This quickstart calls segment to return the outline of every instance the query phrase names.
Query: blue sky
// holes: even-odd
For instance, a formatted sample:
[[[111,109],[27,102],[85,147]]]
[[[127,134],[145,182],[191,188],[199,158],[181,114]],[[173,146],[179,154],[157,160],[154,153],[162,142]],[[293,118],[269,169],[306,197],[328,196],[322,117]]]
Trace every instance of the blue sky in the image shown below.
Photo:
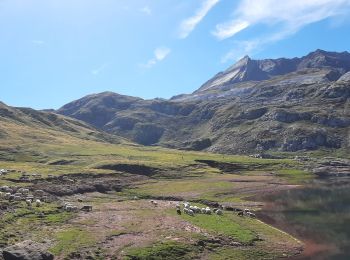
[[[318,48],[333,51],[350,51],[350,0],[159,0],[0,0],[0,51],[1,101],[13,106],[24,106],[38,109],[49,108],[58,108],[64,104],[88,94],[109,91],[145,98],[161,97],[166,98],[179,94],[192,92],[216,73],[228,67],[238,59],[246,54],[256,59],[301,56]]]

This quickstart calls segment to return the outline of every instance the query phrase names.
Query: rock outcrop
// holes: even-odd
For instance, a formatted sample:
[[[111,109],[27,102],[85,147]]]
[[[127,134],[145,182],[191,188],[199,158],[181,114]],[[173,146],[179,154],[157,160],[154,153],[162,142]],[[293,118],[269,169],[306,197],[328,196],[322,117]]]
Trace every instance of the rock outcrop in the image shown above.
[[[4,260],[52,260],[55,258],[54,257],[51,253],[47,252],[44,246],[38,243],[28,240],[8,247],[3,250],[3,254]]]

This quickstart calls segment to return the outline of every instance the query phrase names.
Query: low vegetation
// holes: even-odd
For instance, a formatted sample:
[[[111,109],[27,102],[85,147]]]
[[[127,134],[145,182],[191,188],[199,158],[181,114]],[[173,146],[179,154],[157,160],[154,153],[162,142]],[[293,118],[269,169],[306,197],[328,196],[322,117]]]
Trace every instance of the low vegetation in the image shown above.
[[[178,200],[187,200],[199,205],[214,203],[226,204],[232,207],[243,208],[248,207],[253,210],[258,210],[262,203],[249,200],[264,191],[284,189],[291,183],[302,183],[308,179],[310,175],[302,170],[304,164],[290,159],[260,159],[244,156],[233,156],[196,152],[187,152],[156,147],[143,147],[129,143],[113,144],[100,141],[69,137],[62,143],[57,139],[51,139],[51,133],[42,133],[47,141],[39,142],[29,137],[23,142],[17,142],[14,150],[12,145],[1,142],[0,168],[17,170],[0,177],[0,186],[26,187],[31,190],[42,189],[52,199],[40,207],[29,207],[23,202],[18,203],[1,200],[1,205],[8,205],[0,210],[1,217],[0,248],[28,239],[45,244],[47,249],[59,259],[68,258],[81,258],[104,259],[110,257],[123,257],[127,259],[190,259],[203,256],[213,259],[248,259],[253,255],[262,259],[266,256],[275,256],[292,255],[301,244],[288,235],[277,230],[257,220],[239,216],[231,211],[224,211],[224,216],[197,214],[193,217],[183,214],[177,215],[175,206]],[[66,202],[70,202],[80,208],[85,205],[92,205],[93,212],[66,212],[61,206]],[[22,172],[41,174],[39,180],[31,177],[31,181],[21,181]],[[158,207],[150,203],[151,199],[158,201]]]

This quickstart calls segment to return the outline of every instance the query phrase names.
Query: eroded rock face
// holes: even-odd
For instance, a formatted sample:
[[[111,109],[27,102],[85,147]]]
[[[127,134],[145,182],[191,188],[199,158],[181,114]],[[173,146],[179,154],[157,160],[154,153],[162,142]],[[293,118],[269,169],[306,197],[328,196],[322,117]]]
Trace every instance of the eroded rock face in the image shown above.
[[[316,132],[308,135],[302,136],[294,136],[292,135],[287,139],[285,141],[282,145],[281,150],[286,151],[294,152],[300,150],[313,150],[317,149],[321,147],[332,148],[340,148],[341,144],[340,140],[338,140],[329,136],[325,133],[320,132]]]
[[[350,176],[350,160],[334,158],[325,158],[321,161],[318,161],[312,170],[312,172],[320,177],[328,177],[332,176],[343,177]]]
[[[102,93],[85,97],[61,108],[58,113],[81,119],[81,115],[89,114],[87,118],[96,119],[95,121],[84,120],[103,130],[144,145],[159,145],[168,147],[195,150],[203,150],[222,153],[247,154],[260,153],[269,150],[277,150],[293,151],[326,148],[349,148],[350,138],[350,53],[346,52],[340,53],[317,50],[301,58],[255,60],[245,57],[225,71],[219,73],[191,94],[180,95],[168,100],[161,99],[145,100],[123,96],[113,93]],[[111,118],[104,118],[101,114],[108,114]],[[103,126],[97,118],[103,120]]]
[[[45,246],[29,240],[16,244],[8,247],[3,250],[3,256],[5,260],[53,260],[54,256],[50,253],[46,251]]]
[[[239,117],[239,119],[244,119],[251,120],[259,118],[265,114],[268,110],[266,107],[262,107],[264,108],[252,109],[248,110],[241,113]]]
[[[350,72],[348,72],[346,73],[340,77],[340,78],[336,81],[341,83],[346,82],[350,82]]]
[[[303,120],[310,120],[311,118],[311,114],[309,113],[300,113],[289,111],[283,110],[279,110],[271,114],[271,116],[272,118],[277,121],[286,123],[290,123]]]
[[[350,83],[346,84],[338,84],[338,83],[332,85],[325,90],[323,94],[324,97],[333,99],[335,98],[339,98],[346,99],[350,97]]]

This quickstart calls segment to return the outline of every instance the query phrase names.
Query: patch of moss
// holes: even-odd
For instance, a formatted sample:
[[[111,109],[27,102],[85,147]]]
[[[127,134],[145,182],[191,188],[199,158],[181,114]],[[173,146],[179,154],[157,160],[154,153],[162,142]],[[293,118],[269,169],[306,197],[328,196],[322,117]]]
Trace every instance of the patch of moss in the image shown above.
[[[242,260],[263,259],[276,259],[277,256],[272,252],[268,252],[258,249],[249,247],[243,248],[245,247],[237,248],[229,248],[225,247],[220,249],[219,249],[210,254],[209,259],[214,260]]]
[[[55,238],[57,241],[55,246],[50,249],[50,252],[57,256],[62,254],[67,255],[71,253],[77,251],[81,251],[82,247],[87,247],[93,245],[96,241],[93,234],[91,234],[85,230],[80,228],[70,228],[59,232],[55,234]]]
[[[181,217],[187,221],[199,227],[217,235],[223,235],[228,237],[238,242],[245,244],[251,244],[258,236],[250,229],[248,227],[236,222],[231,214],[227,213],[222,216],[215,215],[197,214],[193,217],[186,214],[182,214]]]
[[[303,170],[297,169],[282,169],[277,171],[277,176],[287,179],[289,183],[294,184],[299,184],[307,181],[312,179],[313,177],[314,176],[310,173]]]
[[[126,255],[125,259],[140,260],[175,259],[181,259],[186,260],[186,259],[190,260],[196,255],[200,253],[199,248],[192,245],[177,242],[173,241],[167,241],[169,242],[157,243],[147,247],[139,248],[133,248],[128,251]]]

